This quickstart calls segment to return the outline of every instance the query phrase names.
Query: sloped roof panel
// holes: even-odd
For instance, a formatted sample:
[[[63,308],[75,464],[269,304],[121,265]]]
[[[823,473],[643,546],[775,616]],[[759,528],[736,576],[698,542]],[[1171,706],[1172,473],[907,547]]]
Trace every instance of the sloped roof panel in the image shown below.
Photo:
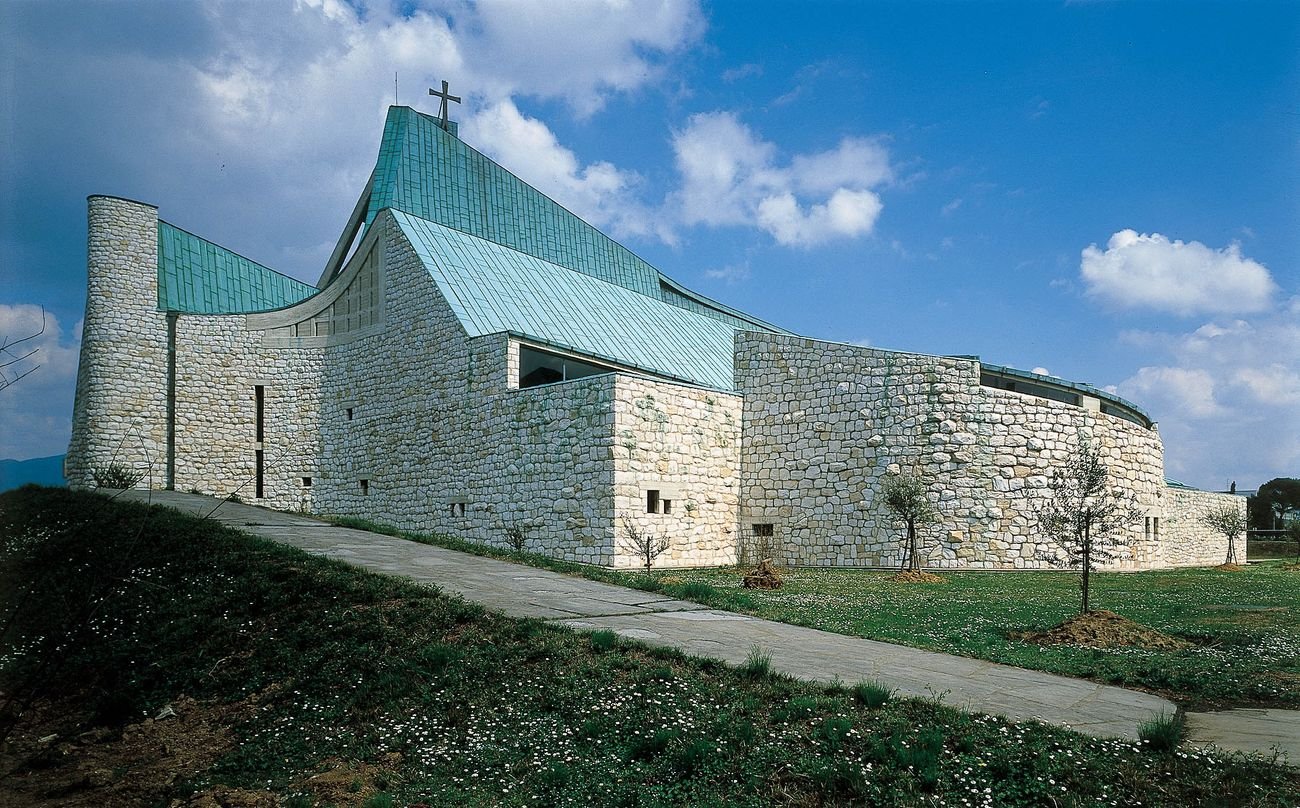
[[[470,337],[506,332],[655,374],[720,389],[733,390],[734,327],[718,319],[698,314],[460,231],[394,210],[393,216]]]
[[[435,119],[407,107],[390,107],[371,186],[366,225],[384,208],[399,210],[599,279],[742,328],[777,331],[781,329],[681,287],[638,256],[438,125]]]
[[[315,287],[284,275],[165,222],[158,221],[158,309],[165,311],[207,314],[228,314],[270,310],[294,304],[317,292]]]

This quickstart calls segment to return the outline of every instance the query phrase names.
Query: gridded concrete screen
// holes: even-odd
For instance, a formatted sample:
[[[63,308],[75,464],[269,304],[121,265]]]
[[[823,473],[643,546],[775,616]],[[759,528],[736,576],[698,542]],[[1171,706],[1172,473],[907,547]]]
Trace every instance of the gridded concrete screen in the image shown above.
[[[158,222],[158,309],[165,311],[205,314],[231,314],[270,310],[296,304],[318,291],[315,287],[281,274],[165,222]]]

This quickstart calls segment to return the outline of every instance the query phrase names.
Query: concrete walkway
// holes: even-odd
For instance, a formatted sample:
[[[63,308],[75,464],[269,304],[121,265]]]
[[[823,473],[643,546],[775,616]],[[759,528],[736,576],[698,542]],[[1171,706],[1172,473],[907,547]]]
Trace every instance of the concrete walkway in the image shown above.
[[[609,629],[630,638],[736,664],[743,663],[755,645],[771,656],[773,669],[807,680],[851,683],[874,679],[903,695],[941,700],[945,705],[1019,720],[1037,720],[1099,737],[1137,738],[1140,724],[1160,714],[1174,714],[1176,705],[1158,696],[1082,680],[759,619],[636,590],[353,529],[339,527],[311,518],[179,492],[131,491],[121,495],[206,516],[234,528],[374,571],[428,583],[508,615],[552,620],[582,630]],[[1280,710],[1231,710],[1222,713],[1188,714],[1189,742],[1230,750],[1267,753],[1276,747],[1300,764],[1300,712]]]

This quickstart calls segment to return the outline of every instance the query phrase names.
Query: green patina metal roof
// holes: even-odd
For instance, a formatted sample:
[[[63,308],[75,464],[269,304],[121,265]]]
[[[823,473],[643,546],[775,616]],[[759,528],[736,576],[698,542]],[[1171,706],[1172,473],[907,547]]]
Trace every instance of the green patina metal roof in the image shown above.
[[[204,314],[231,314],[270,310],[294,304],[318,292],[315,287],[279,273],[160,220],[158,226],[158,306],[160,310]]]
[[[778,331],[783,330],[683,288],[639,257],[439,126],[435,119],[405,107],[390,107],[371,187],[365,223],[370,224],[380,209],[391,208],[440,224],[651,297],[744,328]]]
[[[693,312],[484,239],[395,210],[392,214],[470,337],[507,332],[658,375],[725,390],[733,389],[734,327],[718,319]]]

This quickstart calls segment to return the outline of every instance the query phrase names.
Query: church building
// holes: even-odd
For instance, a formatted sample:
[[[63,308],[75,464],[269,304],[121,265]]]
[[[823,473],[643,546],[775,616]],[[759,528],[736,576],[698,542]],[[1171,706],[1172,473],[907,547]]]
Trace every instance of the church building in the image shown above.
[[[1244,499],[1195,490],[1165,481],[1160,434],[1139,406],[1096,388],[958,356],[935,356],[874,349],[801,336],[688,290],[458,138],[455,123],[400,106],[389,109],[376,165],[316,286],[297,281],[162,220],[155,205],[98,194],[88,199],[88,292],[67,476],[73,486],[92,487],[95,471],[116,463],[145,474],[140,486],[229,495],[274,509],[341,515],[503,546],[521,537],[527,549],[574,561],[620,567],[639,564],[629,534],[667,539],[658,566],[722,565],[765,554],[790,565],[896,566],[901,559],[900,529],[878,499],[883,480],[902,472],[923,478],[941,517],[924,535],[925,565],[944,568],[1037,569],[1056,548],[1039,532],[1036,517],[1051,475],[1085,441],[1102,448],[1114,484],[1135,494],[1144,512],[1116,569],[1220,564],[1227,547],[1198,517],[1226,503],[1244,509]]]

